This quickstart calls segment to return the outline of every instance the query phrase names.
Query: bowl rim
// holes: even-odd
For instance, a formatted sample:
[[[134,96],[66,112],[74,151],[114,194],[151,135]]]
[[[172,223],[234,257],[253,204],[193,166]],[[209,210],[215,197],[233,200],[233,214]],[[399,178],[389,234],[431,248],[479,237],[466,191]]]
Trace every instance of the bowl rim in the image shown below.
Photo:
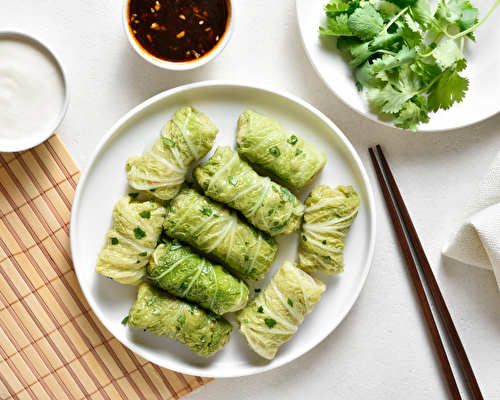
[[[122,10],[122,22],[126,37],[133,48],[142,58],[154,65],[161,68],[174,71],[184,71],[198,68],[206,64],[218,56],[224,49],[229,42],[235,28],[235,10],[234,1],[230,0],[225,0],[228,7],[228,17],[227,26],[222,37],[212,50],[211,50],[205,55],[195,60],[184,62],[173,62],[160,59],[150,54],[141,47],[134,38],[128,23],[128,11],[130,0],[124,0]]]
[[[39,37],[33,34],[23,30],[11,29],[0,29],[0,40],[10,37],[13,38],[20,38],[29,42],[40,48],[44,49],[54,60],[61,73],[64,91],[64,99],[59,113],[47,130],[47,132],[41,133],[30,138],[25,138],[19,141],[4,143],[3,144],[0,138],[1,152],[17,152],[30,149],[40,144],[50,137],[54,133],[61,123],[65,116],[69,107],[70,95],[70,86],[67,72],[61,59],[51,46]]]

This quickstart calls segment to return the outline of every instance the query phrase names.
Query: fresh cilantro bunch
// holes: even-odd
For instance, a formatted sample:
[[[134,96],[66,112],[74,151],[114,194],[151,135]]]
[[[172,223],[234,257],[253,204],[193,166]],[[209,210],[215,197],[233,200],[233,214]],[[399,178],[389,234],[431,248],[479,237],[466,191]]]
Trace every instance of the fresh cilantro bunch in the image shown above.
[[[328,26],[319,28],[320,34],[338,36],[337,46],[339,50],[350,53],[353,58],[348,64],[354,71],[358,91],[368,88],[367,97],[381,112],[395,115],[395,126],[405,129],[417,130],[420,123],[427,123],[429,119],[429,112],[435,112],[440,109],[448,110],[454,103],[462,101],[468,88],[469,80],[458,74],[466,68],[466,60],[462,52],[466,38],[475,42],[473,31],[483,23],[500,3],[498,0],[484,18],[478,23],[478,10],[466,0],[439,0],[431,11],[429,0],[393,0],[389,1],[371,0],[330,0],[329,4],[324,6],[328,18]]]

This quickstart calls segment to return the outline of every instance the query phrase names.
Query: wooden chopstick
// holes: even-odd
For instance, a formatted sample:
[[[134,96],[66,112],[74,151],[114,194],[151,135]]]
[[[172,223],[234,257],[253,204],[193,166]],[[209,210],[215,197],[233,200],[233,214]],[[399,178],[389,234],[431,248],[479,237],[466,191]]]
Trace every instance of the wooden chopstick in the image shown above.
[[[405,259],[407,268],[417,295],[418,300],[430,333],[432,342],[436,351],[439,363],[441,367],[449,392],[453,399],[462,399],[444,347],[426,295],[418,273],[416,264],[411,251],[410,245],[407,240],[402,223],[398,215],[396,204],[392,201],[392,197],[378,161],[371,147],[369,153],[373,163],[394,228]]]
[[[433,272],[408,211],[381,147],[377,144],[377,151],[388,181],[401,214],[403,220],[419,261],[430,291],[434,299],[436,306],[444,324],[447,333],[465,377],[473,399],[484,399],[464,348],[454,324]]]

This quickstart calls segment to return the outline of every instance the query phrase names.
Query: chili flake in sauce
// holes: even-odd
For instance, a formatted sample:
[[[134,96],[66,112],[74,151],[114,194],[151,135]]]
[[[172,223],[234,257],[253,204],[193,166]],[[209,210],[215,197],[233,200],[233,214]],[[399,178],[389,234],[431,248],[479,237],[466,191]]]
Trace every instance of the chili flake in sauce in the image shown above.
[[[131,0],[129,4],[128,16],[129,26],[137,43],[148,53],[159,59],[172,62],[181,62],[192,61],[204,56],[216,47],[226,31],[228,20],[228,6],[225,0]]]

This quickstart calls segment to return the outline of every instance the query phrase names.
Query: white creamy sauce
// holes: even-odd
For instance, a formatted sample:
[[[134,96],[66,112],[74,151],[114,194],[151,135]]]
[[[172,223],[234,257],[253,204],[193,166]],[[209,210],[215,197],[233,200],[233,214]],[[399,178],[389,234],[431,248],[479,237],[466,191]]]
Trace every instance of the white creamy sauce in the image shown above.
[[[51,55],[36,44],[26,40],[14,38],[0,38],[0,140],[6,141],[24,138],[47,132],[58,116],[62,108],[64,100],[64,81],[60,69]]]

